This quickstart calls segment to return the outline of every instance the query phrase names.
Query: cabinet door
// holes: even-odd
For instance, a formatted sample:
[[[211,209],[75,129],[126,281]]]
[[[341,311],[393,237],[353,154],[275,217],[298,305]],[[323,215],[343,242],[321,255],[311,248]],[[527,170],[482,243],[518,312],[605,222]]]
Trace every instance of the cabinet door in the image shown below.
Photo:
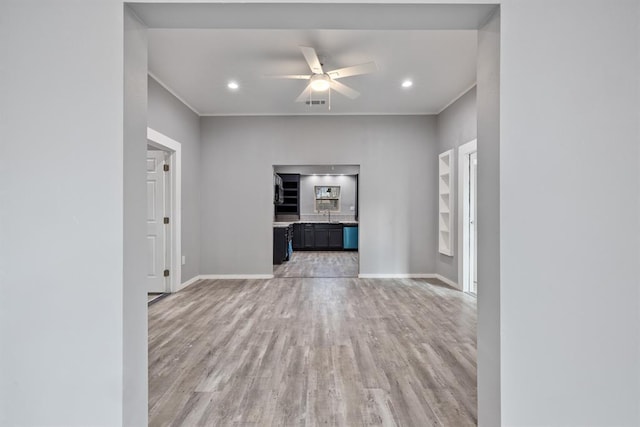
[[[338,226],[333,228],[329,229],[328,244],[329,248],[334,249],[343,249],[343,230],[341,226]]]
[[[313,249],[315,246],[315,234],[313,225],[305,225],[303,231],[302,239],[303,247],[306,249]]]
[[[273,264],[281,264],[285,260],[287,255],[286,250],[286,228],[274,228],[273,233]]]
[[[316,227],[314,235],[315,239],[315,248],[320,250],[329,248],[329,229],[325,228],[320,228]]]
[[[294,224],[293,227],[293,243],[292,241],[293,249],[295,250],[303,248],[303,226],[300,224]]]

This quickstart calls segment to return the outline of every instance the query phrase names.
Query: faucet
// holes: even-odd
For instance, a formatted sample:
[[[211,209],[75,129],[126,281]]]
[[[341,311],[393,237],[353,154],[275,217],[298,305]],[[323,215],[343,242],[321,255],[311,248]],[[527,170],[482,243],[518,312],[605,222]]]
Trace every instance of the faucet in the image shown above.
[[[331,222],[331,210],[329,209],[326,210],[328,217],[328,222]]]

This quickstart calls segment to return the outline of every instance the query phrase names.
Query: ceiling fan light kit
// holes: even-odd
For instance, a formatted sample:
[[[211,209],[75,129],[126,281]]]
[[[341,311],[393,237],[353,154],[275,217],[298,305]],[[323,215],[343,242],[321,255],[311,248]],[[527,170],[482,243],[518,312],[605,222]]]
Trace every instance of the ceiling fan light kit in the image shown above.
[[[322,74],[316,74],[311,76],[310,81],[310,85],[312,90],[317,91],[326,91],[330,86],[330,79],[328,75]]]

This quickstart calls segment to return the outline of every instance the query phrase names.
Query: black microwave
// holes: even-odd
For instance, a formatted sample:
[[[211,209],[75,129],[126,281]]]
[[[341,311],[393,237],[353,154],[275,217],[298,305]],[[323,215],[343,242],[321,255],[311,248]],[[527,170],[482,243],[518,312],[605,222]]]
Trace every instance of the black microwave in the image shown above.
[[[284,201],[284,191],[281,177],[275,173],[274,178],[274,204],[282,204]]]

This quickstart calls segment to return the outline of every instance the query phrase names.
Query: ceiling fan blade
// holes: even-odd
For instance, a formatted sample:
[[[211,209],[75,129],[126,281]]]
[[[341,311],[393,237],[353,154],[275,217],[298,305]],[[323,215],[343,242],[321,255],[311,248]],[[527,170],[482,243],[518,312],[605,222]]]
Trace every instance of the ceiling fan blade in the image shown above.
[[[305,102],[309,97],[312,90],[311,88],[311,84],[310,84],[305,87],[305,88],[301,93],[296,99],[295,102]]]
[[[311,75],[268,75],[263,77],[266,77],[264,78],[281,79],[299,79],[306,80],[310,79]]]
[[[326,73],[333,79],[337,79],[352,76],[366,74],[375,72],[377,69],[375,62],[370,62],[362,64],[333,70]]]
[[[323,74],[323,70],[317,55],[315,49],[310,47],[299,46],[311,70],[315,74]]]
[[[360,93],[353,89],[339,82],[332,80],[330,82],[330,87],[336,91],[349,98],[353,99],[357,98],[360,94]]]

